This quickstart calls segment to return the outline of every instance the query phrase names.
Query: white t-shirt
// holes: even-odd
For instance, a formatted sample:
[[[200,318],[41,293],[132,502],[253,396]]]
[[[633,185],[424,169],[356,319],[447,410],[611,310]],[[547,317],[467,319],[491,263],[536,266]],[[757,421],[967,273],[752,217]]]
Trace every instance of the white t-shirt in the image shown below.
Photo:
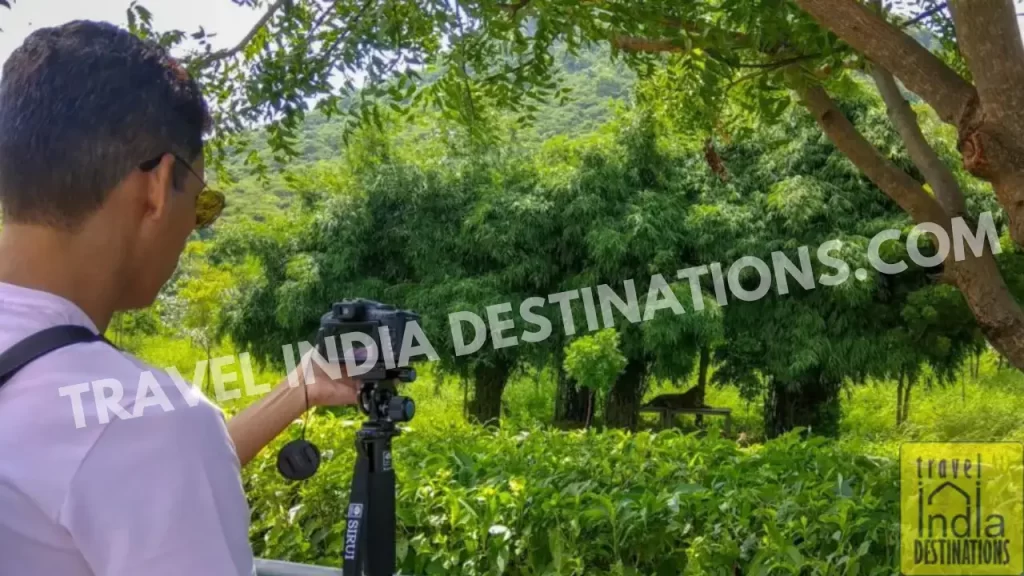
[[[249,510],[242,484],[239,464],[222,412],[188,384],[102,342],[70,345],[28,364],[0,389],[0,576],[251,576],[254,563],[248,538]],[[76,324],[97,330],[81,309],[62,297],[0,282],[0,353],[31,334],[55,324]],[[124,390],[120,402],[103,401],[115,393],[119,385]],[[100,386],[87,384],[112,378]]]

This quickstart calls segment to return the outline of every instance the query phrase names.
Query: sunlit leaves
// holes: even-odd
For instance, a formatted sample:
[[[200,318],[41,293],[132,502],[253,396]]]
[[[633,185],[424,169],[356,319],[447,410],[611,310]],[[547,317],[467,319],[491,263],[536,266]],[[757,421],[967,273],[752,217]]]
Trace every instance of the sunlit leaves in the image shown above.
[[[565,372],[581,386],[592,389],[599,394],[606,394],[626,365],[626,359],[619,350],[619,334],[613,329],[604,329],[591,334],[575,339],[567,346],[564,361]]]

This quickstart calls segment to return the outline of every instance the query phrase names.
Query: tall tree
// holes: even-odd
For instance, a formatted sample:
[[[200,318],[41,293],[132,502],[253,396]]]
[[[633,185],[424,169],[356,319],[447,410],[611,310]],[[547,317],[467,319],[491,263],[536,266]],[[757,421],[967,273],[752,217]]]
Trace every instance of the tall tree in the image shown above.
[[[1024,54],[1013,0],[953,0],[945,7],[923,0],[928,10],[912,23],[943,31],[944,52],[932,53],[908,33],[907,19],[884,14],[856,0],[763,0],[756,2],[716,2],[529,0],[503,3],[438,0],[335,0],[247,1],[263,13],[256,26],[235,46],[213,51],[202,31],[190,36],[201,45],[185,59],[215,98],[215,115],[219,128],[216,152],[240,145],[244,130],[269,119],[269,144],[284,156],[295,152],[293,135],[312,97],[320,109],[350,119],[351,125],[380,123],[382,106],[408,110],[420,105],[435,107],[484,138],[492,109],[512,109],[526,122],[534,116],[536,100],[564,98],[551,49],[558,43],[573,51],[590,42],[607,42],[645,76],[668,70],[664,95],[677,93],[679,115],[708,143],[709,159],[714,157],[714,140],[730,136],[737,110],[777,119],[795,94],[836,147],[917,223],[937,223],[949,233],[962,201],[913,132],[910,116],[888,97],[907,149],[913,149],[917,175],[893,165],[845,117],[829,93],[841,92],[852,70],[876,70],[880,90],[893,94],[884,74],[889,73],[932,106],[942,119],[957,128],[962,162],[973,175],[991,183],[1010,223],[1009,232],[1016,242],[1024,241],[1024,116],[1020,87],[1024,78]],[[946,260],[947,279],[960,289],[989,342],[1018,368],[1024,368],[1024,313],[1009,291],[989,249],[960,261]],[[152,15],[137,3],[129,11],[129,23],[136,32],[175,47],[190,38],[184,31],[154,32]]]

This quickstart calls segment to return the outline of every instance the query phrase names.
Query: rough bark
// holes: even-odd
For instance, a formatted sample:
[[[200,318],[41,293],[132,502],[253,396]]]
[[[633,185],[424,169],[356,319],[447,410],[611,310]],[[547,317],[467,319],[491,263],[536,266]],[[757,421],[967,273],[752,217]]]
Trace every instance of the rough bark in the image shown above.
[[[474,370],[474,398],[470,401],[468,410],[471,420],[481,424],[498,426],[500,423],[502,394],[510,374],[510,367],[503,363],[499,362],[491,365],[478,363]]]
[[[769,387],[765,403],[764,425],[766,438],[775,438],[798,427],[808,429],[811,434],[834,437],[839,435],[840,405],[840,383],[815,379],[810,379],[800,382],[788,383],[774,380]]]
[[[968,64],[976,86],[977,94],[958,124],[960,149],[966,168],[973,174],[991,182],[1001,205],[1005,208],[1011,220],[1011,235],[1018,244],[1024,244],[1024,87],[1024,49],[1012,0],[960,0],[950,3],[960,50]]]
[[[1022,42],[1013,0],[954,0],[951,4],[959,47],[971,71],[980,100],[983,115],[997,133],[1003,133],[1012,142],[1024,136],[1024,46]]]
[[[875,64],[871,69],[871,75],[886,105],[887,115],[899,133],[911,159],[933,190],[936,199],[948,215],[956,217],[966,213],[964,196],[952,172],[926,140],[920,128],[916,114],[899,89],[894,77],[886,70]]]
[[[931,222],[942,226],[949,234],[951,230],[951,219],[934,198],[927,194],[920,184],[881,155],[855,128],[821,87],[797,83],[793,85],[805,104],[834,145],[856,165],[869,179],[919,223]],[[983,333],[992,346],[1009,359],[1016,368],[1024,369],[1024,313],[1010,293],[990,251],[987,246],[981,255],[974,255],[969,249],[963,261],[955,262],[952,249],[945,263],[948,276],[963,294]]]
[[[608,395],[605,411],[605,422],[608,426],[632,430],[636,429],[646,370],[645,364],[639,360],[629,360],[623,372],[616,381]]]

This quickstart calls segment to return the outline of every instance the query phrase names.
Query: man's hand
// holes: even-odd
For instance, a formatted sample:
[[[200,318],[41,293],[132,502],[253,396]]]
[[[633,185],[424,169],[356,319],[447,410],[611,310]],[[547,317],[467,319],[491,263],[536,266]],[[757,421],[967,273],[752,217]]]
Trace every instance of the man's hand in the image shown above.
[[[305,383],[308,387],[308,397],[310,407],[319,406],[345,406],[357,404],[358,399],[359,383],[345,374],[344,364],[339,362],[340,377],[334,378],[317,363],[308,359],[308,355],[304,362],[308,361],[311,366],[305,375],[312,374],[312,382],[304,381],[300,372],[299,379],[300,384]],[[301,363],[295,370],[302,371],[305,364]]]
[[[270,393],[248,407],[228,422],[228,429],[240,462],[243,466],[289,425],[302,416],[307,407],[356,405],[358,396],[358,382],[344,374],[344,364],[338,366],[335,377],[310,358],[312,349],[300,362],[293,372],[273,389]]]

